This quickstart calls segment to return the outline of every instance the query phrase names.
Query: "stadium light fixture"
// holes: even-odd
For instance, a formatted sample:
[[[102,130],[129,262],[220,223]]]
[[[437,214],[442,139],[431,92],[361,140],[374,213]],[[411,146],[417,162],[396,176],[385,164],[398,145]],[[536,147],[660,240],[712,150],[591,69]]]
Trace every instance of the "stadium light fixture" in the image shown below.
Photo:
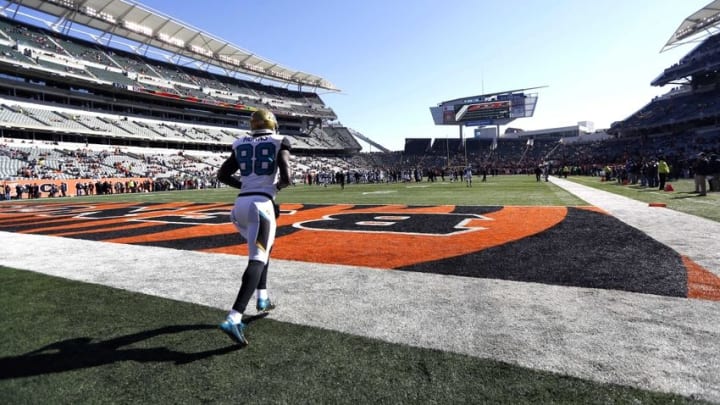
[[[63,7],[71,9],[75,9],[76,5],[74,1],[72,0],[50,0],[51,2],[59,5]]]
[[[88,6],[86,6],[83,10],[84,13],[92,17],[97,17],[113,24],[117,24],[117,20],[110,14],[106,12],[99,12],[93,8]]]
[[[182,40],[163,33],[158,33],[157,38],[161,41],[173,45],[180,47],[184,47],[186,42]]]
[[[202,47],[192,44],[189,47],[190,50],[195,53],[208,57],[212,58],[214,54],[210,51]]]
[[[131,21],[125,20],[123,20],[122,24],[124,28],[125,28],[132,31],[152,37],[153,35],[153,30],[149,27],[141,25]]]
[[[238,59],[232,58],[228,56],[220,54],[215,54],[216,58],[221,61],[230,64],[234,66],[238,66],[238,67],[242,66],[242,64]]]

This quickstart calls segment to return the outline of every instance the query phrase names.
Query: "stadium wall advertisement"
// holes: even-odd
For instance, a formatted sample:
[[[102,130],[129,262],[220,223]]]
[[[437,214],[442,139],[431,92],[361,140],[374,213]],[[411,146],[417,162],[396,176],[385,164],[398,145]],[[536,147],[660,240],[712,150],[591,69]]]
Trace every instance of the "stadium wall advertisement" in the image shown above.
[[[111,183],[113,194],[115,191],[114,185],[118,182],[123,182],[124,186],[132,182],[137,186],[147,182],[153,183],[152,179],[144,177],[125,177],[121,178],[82,179],[29,179],[6,181],[0,183],[4,191],[5,185],[9,185],[11,198],[15,199],[17,196],[16,186],[19,185],[24,188],[22,198],[27,200],[28,196],[28,186],[38,185],[41,198],[49,198],[54,185],[59,193],[55,196],[63,196],[60,192],[62,183],[67,184],[67,196],[78,196],[77,184],[90,183],[94,184],[105,182]]]

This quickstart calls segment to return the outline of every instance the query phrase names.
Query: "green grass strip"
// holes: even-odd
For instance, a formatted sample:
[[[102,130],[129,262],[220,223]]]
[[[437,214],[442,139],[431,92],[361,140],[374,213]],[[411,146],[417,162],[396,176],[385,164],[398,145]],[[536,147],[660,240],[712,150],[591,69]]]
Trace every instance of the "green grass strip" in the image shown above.
[[[656,188],[644,187],[637,185],[622,185],[615,181],[604,182],[598,177],[571,176],[567,179],[581,184],[648,203],[654,202],[665,203],[666,208],[720,222],[720,192],[708,192],[706,196],[699,196],[694,192],[694,181],[690,179],[676,179],[668,182],[672,187],[674,191],[669,192],[661,191]]]
[[[466,187],[464,182],[451,182],[450,181],[366,184],[350,184],[341,189],[339,185],[309,185],[300,184],[283,189],[277,196],[277,201],[281,203],[325,204],[394,204],[417,205],[473,205],[494,206],[517,205],[548,206],[567,206],[588,205],[580,199],[549,182],[537,182],[534,176],[522,175],[488,176],[487,182],[481,182],[480,177],[474,178],[472,187]],[[23,203],[40,203],[44,204],[59,203],[85,204],[95,202],[166,202],[189,201],[197,203],[233,203],[239,190],[227,188],[220,189],[192,190],[98,196],[88,196],[31,200],[23,200]]]

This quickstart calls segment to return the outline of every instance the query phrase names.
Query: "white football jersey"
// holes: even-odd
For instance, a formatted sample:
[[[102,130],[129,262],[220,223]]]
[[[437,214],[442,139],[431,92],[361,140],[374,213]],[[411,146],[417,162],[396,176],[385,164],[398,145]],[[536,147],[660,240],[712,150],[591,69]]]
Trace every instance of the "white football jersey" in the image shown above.
[[[264,193],[274,197],[277,192],[277,185],[279,180],[278,159],[279,152],[283,149],[290,150],[291,146],[289,139],[284,136],[268,131],[266,133],[262,132],[236,139],[232,146],[242,183],[241,194],[255,192]]]

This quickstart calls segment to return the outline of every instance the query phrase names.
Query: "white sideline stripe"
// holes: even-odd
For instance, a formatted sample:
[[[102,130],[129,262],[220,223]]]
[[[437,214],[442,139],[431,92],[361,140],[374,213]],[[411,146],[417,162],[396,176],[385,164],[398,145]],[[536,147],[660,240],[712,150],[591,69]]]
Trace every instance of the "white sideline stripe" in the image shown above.
[[[269,280],[271,295],[280,306],[270,316],[276,320],[319,327],[396,343],[466,354],[602,382],[621,384],[720,401],[720,305],[715,302],[664,297],[624,292],[440,275],[277,260],[272,261]],[[247,257],[77,240],[68,238],[0,232],[0,264],[75,280],[85,281],[218,308],[227,308],[234,300]]]

